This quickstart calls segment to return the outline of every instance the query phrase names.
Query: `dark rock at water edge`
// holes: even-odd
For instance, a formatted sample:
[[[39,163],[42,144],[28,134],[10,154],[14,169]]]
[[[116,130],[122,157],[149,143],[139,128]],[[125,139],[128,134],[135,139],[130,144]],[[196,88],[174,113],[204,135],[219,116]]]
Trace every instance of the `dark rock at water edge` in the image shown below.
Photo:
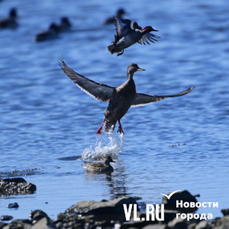
[[[30,220],[26,219],[16,219],[18,220],[14,220],[9,224],[8,224],[3,227],[2,228],[4,229],[30,229],[32,226],[32,224]],[[1,229],[1,228],[0,226],[0,229]]]
[[[36,210],[32,211],[29,217],[31,219],[22,219],[14,220],[10,223],[0,222],[0,229],[20,228],[33,229],[55,229],[59,228],[64,229],[85,228],[83,229],[96,228],[107,228],[105,229],[114,228],[127,229],[128,228],[158,229],[229,229],[229,215],[226,215],[221,218],[217,218],[213,220],[202,220],[191,217],[189,220],[175,217],[167,222],[165,221],[157,222],[159,221],[145,221],[135,222],[132,217],[128,223],[125,219],[123,209],[123,204],[137,204],[133,197],[123,197],[109,201],[103,200],[99,202],[93,201],[81,201],[70,207],[63,213],[58,214],[58,218],[52,221],[47,214],[41,210]],[[138,210],[137,215],[140,218],[145,217],[145,213],[139,212]],[[165,210],[167,213],[171,214],[171,218],[177,212]],[[195,213],[187,213],[191,215]]]
[[[0,229],[2,229],[5,225],[6,227],[7,223],[1,222],[0,223]]]
[[[0,195],[8,195],[25,194],[31,194],[35,192],[36,191],[36,187],[34,184],[26,182],[25,179],[21,178],[7,178],[5,179],[1,179],[0,182]]]
[[[41,210],[35,210],[33,211],[32,211],[30,215],[29,216],[29,217],[31,220],[33,224],[34,224],[40,220],[41,219],[46,217],[49,221],[50,219],[46,213]]]
[[[8,215],[2,215],[1,217],[1,221],[8,221],[13,219],[13,217]]]
[[[93,215],[96,219],[97,220],[105,220],[103,219],[112,220],[110,219],[117,220],[125,220],[125,216],[123,207],[123,203],[129,206],[129,204],[137,204],[137,203],[134,198],[130,197],[122,197],[109,201],[103,200],[99,202],[93,201],[94,200],[88,201],[81,201],[72,206],[65,211],[65,213],[72,214],[80,214],[84,216]]]
[[[13,203],[11,203],[6,206],[9,208],[18,208],[19,206],[17,202]]]
[[[229,215],[229,209],[222,209],[221,211],[224,216]]]
[[[165,209],[176,210],[180,212],[189,213],[196,211],[198,209],[195,205],[195,207],[184,207],[184,206],[177,208],[176,203],[178,201],[183,203],[187,202],[190,205],[191,202],[195,204],[197,203],[196,197],[192,195],[187,190],[181,191],[180,191],[173,194],[171,193],[165,194],[168,196],[173,195],[169,198],[164,195],[162,199],[162,204],[164,204],[165,208]]]

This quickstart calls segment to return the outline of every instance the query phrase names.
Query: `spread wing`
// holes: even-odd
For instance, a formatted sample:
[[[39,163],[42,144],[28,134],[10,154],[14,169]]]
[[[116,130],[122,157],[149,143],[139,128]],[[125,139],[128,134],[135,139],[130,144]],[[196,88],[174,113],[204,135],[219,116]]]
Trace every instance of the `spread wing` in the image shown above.
[[[160,38],[160,37],[154,34],[150,33],[145,33],[147,34],[144,34],[140,40],[139,39],[138,43],[146,45],[146,44],[150,44],[150,42],[154,43],[154,42],[159,40],[156,40]],[[141,28],[136,22],[133,22],[131,26],[131,29],[134,30],[142,30],[142,26]],[[156,31],[158,30],[153,30]]]
[[[137,30],[142,30],[142,26],[141,28],[137,23],[138,22],[134,22],[131,24],[131,28],[132,30],[139,29]]]
[[[159,40],[156,40],[160,38],[160,37],[154,34],[150,33],[145,33],[147,34],[144,34],[140,40],[139,39],[138,43],[146,45],[147,44],[151,45],[150,44],[150,42],[154,43],[154,42]]]
[[[131,21],[127,19],[123,19],[115,18],[116,34],[119,36],[124,35],[129,31],[130,27],[130,25]]]
[[[63,60],[61,59],[59,59],[59,64],[64,73],[75,83],[78,87],[89,95],[98,100],[105,101],[103,102],[109,101],[110,98],[113,92],[114,88],[107,85],[96,82],[89,79],[77,73],[67,66]]]
[[[192,87],[188,89],[177,94],[171,95],[158,95],[160,96],[155,95],[151,95],[147,94],[139,93],[136,94],[136,97],[131,106],[132,107],[142,106],[159,101],[169,97],[175,97],[182,96],[190,92],[194,87],[193,85]]]

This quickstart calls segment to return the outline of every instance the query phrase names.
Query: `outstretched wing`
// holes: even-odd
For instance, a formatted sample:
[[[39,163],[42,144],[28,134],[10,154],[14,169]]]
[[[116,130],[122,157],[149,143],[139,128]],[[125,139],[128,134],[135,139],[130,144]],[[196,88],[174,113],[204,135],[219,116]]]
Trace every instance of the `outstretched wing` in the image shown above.
[[[146,45],[147,44],[151,45],[150,44],[150,42],[154,43],[154,42],[159,40],[156,40],[160,38],[160,37],[154,34],[150,33],[146,33],[146,35],[145,33],[139,41],[138,39],[138,43]],[[142,26],[141,28],[137,23],[138,22],[133,22],[131,26],[131,29],[134,30],[142,30]],[[156,30],[155,30],[153,31],[158,31]]]
[[[59,59],[59,64],[64,73],[75,83],[78,87],[89,95],[93,97],[98,100],[105,101],[103,102],[109,101],[110,98],[113,92],[114,88],[107,85],[96,82],[89,79],[77,73],[67,66],[63,60],[61,59]]]
[[[130,27],[130,25],[131,21],[127,19],[123,19],[115,18],[116,34],[119,36],[123,36],[129,31]]]
[[[132,107],[142,106],[159,101],[169,97],[175,97],[182,96],[190,92],[194,87],[193,85],[192,87],[184,91],[177,94],[171,95],[159,95],[161,96],[145,94],[141,93],[137,93],[136,96],[136,97],[131,106]]]
[[[139,39],[138,43],[146,45],[146,43],[150,45],[150,42],[154,43],[154,42],[159,40],[156,40],[160,38],[160,37],[154,34],[150,33],[145,33],[147,34],[144,34],[140,40]]]

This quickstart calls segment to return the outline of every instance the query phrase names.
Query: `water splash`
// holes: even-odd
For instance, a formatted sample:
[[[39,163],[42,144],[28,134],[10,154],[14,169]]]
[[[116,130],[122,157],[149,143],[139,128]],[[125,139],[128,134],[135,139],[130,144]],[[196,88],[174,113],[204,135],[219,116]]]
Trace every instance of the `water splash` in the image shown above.
[[[114,160],[114,158],[118,158],[118,153],[121,152],[123,145],[123,134],[113,133],[115,132],[111,133],[108,133],[97,136],[95,144],[85,149],[81,156],[80,160],[89,160],[87,159],[99,160],[103,159],[105,155],[110,155]]]

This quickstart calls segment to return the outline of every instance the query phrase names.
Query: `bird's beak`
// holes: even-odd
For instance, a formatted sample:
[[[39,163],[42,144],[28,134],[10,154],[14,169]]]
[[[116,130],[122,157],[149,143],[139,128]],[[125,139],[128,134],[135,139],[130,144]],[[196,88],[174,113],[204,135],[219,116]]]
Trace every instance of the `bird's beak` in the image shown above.
[[[145,69],[139,68],[138,67],[137,71],[145,71]]]
[[[160,30],[156,30],[152,28],[152,31],[158,32]]]
[[[112,160],[111,162],[116,163],[116,162]]]

